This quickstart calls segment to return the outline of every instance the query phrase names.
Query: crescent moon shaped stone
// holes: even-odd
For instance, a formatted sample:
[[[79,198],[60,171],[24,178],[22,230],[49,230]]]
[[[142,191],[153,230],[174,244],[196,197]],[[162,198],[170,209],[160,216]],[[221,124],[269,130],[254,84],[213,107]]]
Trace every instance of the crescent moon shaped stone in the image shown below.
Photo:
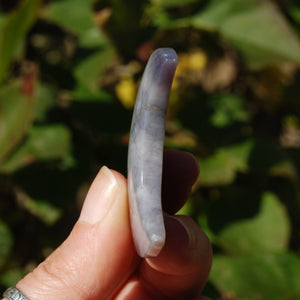
[[[156,257],[165,243],[165,231],[161,199],[162,164],[165,130],[165,121],[171,87],[178,61],[177,53],[172,48],[159,48],[153,52],[146,66],[138,92],[132,119],[129,144],[128,157],[128,185],[131,226],[134,240],[137,252],[142,257]]]

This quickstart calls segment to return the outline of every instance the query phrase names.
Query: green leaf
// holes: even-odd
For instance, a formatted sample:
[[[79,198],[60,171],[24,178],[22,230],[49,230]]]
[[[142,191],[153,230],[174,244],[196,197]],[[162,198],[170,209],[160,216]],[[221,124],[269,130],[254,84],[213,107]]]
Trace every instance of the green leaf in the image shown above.
[[[248,161],[250,153],[254,145],[254,140],[248,140],[243,143],[221,148],[217,150],[215,154],[207,158],[199,160],[201,170],[200,175],[200,180],[201,184],[205,186],[222,185],[226,185],[232,182],[235,178],[236,172],[246,172],[248,169]]]
[[[22,198],[24,206],[29,212],[37,217],[42,220],[45,224],[50,225],[54,224],[61,216],[62,214],[62,210],[54,206],[49,202],[44,201],[42,200],[34,199],[27,195],[23,193],[22,194]]]
[[[61,0],[59,1],[51,2],[48,6],[45,13],[47,18],[52,21],[66,29],[78,35],[79,39],[80,45],[84,47],[93,47],[102,45],[106,43],[106,39],[93,21],[92,18],[92,4],[95,0],[88,0],[84,1],[80,0]]]
[[[231,0],[223,1],[215,0],[210,2],[209,7],[194,18],[194,26],[202,28],[209,28],[213,30],[217,30],[233,43],[241,52],[249,64],[254,67],[260,67],[269,64],[277,63],[286,60],[296,62],[300,62],[300,44],[298,38],[276,6],[270,1],[266,1],[246,0],[242,1],[236,0]]]
[[[300,298],[300,258],[290,253],[283,253],[258,255],[251,255],[236,257],[228,257],[217,255],[214,258],[210,279],[215,286],[220,290],[223,296],[227,296],[233,299],[246,300],[250,299],[261,300],[269,299],[276,300],[288,299],[291,300],[296,300]]]
[[[15,171],[18,169],[36,161],[41,161],[57,159],[61,159],[68,158],[70,147],[71,140],[70,139],[70,133],[67,127],[60,125],[50,125],[48,126],[40,126],[32,127],[29,133],[27,138],[24,142],[0,167],[0,172],[5,173],[10,173]]]
[[[10,13],[0,24],[1,25],[0,30],[0,84],[5,77],[7,69],[12,61],[15,57],[23,42],[27,33],[37,18],[40,6],[42,2],[41,0],[24,0],[20,2],[19,6]]]
[[[211,118],[212,124],[216,127],[226,127],[231,125],[235,122],[245,122],[249,120],[250,116],[246,110],[244,106],[244,100],[240,97],[236,95],[232,94],[224,94],[214,98],[210,101],[211,105],[215,111]]]
[[[226,227],[218,236],[217,244],[227,252],[232,255],[278,252],[287,249],[290,235],[290,225],[287,213],[284,206],[280,202],[276,195],[266,192],[262,197],[261,209],[258,215],[252,219],[236,222]]]
[[[13,241],[12,235],[9,229],[5,223],[0,220],[0,266],[4,264],[11,250]]]
[[[34,118],[34,114],[36,109],[36,101],[34,98],[28,97],[22,93],[21,88],[18,84],[12,84],[5,87],[0,88],[0,157],[0,163],[2,163],[5,158],[27,133],[27,132],[31,125]]]
[[[267,65],[280,63],[284,61],[300,62],[300,44],[299,39],[278,8],[274,3],[268,0],[263,1],[251,0],[229,0],[225,1],[215,0],[211,0],[205,8],[191,17],[172,20],[165,12],[162,17],[158,16],[160,26],[174,28],[188,27],[192,26],[198,29],[216,32],[219,32],[223,37],[231,42],[241,53],[250,67],[257,68],[263,67]]]
[[[114,99],[112,95],[104,90],[96,91],[95,92],[85,86],[78,84],[80,85],[77,85],[75,90],[72,93],[72,99],[73,101],[84,102],[106,102],[104,103],[110,102]]]
[[[107,49],[105,50],[99,51],[85,59],[75,68],[74,72],[76,79],[80,82],[78,83],[88,89],[92,93],[97,93],[99,89],[99,78],[106,72],[107,68],[112,61],[115,57],[115,52],[111,49]]]

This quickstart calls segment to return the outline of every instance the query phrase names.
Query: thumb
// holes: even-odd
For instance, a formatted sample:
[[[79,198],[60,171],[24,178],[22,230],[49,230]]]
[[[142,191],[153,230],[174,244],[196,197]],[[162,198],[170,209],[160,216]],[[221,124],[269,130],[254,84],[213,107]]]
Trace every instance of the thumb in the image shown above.
[[[95,179],[86,197],[80,216],[71,233],[62,245],[32,272],[28,274],[25,278],[18,282],[17,286],[30,300],[71,299],[107,299],[123,285],[126,280],[136,267],[139,261],[135,251],[131,235],[128,211],[127,190],[126,179],[120,174],[103,166]]]

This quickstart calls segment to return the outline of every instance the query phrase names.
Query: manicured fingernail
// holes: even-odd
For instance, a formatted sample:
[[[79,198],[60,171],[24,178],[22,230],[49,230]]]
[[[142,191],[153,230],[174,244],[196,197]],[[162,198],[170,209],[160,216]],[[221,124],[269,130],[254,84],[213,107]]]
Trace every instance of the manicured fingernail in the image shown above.
[[[101,221],[105,215],[107,215],[114,201],[116,193],[118,189],[118,183],[115,177],[111,171],[105,166],[103,166],[97,175],[92,184],[89,190],[87,195],[80,215],[79,220],[92,224],[94,224]]]

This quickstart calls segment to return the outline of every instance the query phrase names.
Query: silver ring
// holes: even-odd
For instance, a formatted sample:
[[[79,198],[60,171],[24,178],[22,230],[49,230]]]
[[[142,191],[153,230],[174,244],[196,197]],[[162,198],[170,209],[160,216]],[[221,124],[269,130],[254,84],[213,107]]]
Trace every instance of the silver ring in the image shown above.
[[[29,300],[21,291],[14,287],[12,287],[8,288],[4,293],[3,296],[7,298],[9,300]]]

